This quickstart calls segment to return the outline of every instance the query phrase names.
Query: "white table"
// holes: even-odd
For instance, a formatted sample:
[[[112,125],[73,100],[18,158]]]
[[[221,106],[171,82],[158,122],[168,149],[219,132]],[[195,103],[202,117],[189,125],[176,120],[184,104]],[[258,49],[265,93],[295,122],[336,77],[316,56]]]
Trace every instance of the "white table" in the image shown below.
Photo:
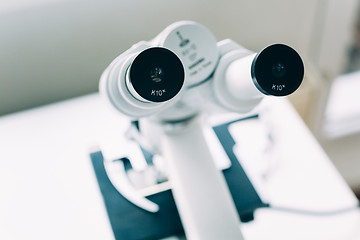
[[[90,148],[104,142],[116,145],[121,143],[122,139],[121,135],[127,125],[127,119],[114,112],[96,93],[88,96],[78,98],[6,116],[0,117],[0,239],[103,239],[114,239],[113,235],[88,154]],[[264,103],[270,108],[276,133],[276,153],[279,159],[278,165],[266,182],[270,202],[277,205],[321,211],[336,209],[356,204],[356,198],[289,103],[284,99],[270,99]],[[255,221],[241,225],[246,239],[343,239],[360,239],[360,211],[353,211],[345,214],[329,217],[318,217],[298,215],[263,209],[256,212]]]

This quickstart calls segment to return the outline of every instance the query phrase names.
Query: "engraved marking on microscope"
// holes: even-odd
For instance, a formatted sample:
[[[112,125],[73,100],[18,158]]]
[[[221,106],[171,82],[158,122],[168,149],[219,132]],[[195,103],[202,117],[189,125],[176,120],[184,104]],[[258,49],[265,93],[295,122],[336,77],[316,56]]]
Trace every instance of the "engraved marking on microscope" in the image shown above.
[[[285,88],[285,85],[277,85],[273,84],[272,86],[272,90],[281,91]]]
[[[190,60],[193,61],[196,59],[197,53],[195,52],[196,53],[192,53],[189,57]]]
[[[154,96],[159,96],[159,97],[163,95],[166,91],[165,89],[161,90],[151,90],[151,95]]]
[[[179,38],[180,42],[179,46],[182,47],[186,46],[190,41],[189,39],[184,39],[178,30],[176,33]]]
[[[195,67],[199,64],[203,62],[205,59],[206,58],[202,58],[200,59],[191,65],[189,67],[190,70]]]
[[[189,56],[192,56],[195,50],[196,51],[197,49],[196,44],[192,43],[194,44],[192,44],[187,48],[183,49],[182,52],[181,52],[184,57],[190,54],[192,54]]]

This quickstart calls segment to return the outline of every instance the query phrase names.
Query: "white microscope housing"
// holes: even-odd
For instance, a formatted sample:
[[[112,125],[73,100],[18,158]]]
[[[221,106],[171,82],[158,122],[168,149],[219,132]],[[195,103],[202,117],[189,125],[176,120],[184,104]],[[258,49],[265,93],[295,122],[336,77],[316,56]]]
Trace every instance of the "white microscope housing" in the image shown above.
[[[292,93],[300,86],[304,73],[304,67],[300,56],[290,47],[280,44],[270,45],[256,54],[228,39],[218,42],[210,31],[198,23],[187,21],[181,21],[170,25],[151,41],[141,41],[116,58],[102,74],[100,84],[100,91],[119,112],[140,122],[140,131],[148,145],[165,158],[174,197],[185,231],[187,239],[207,240],[230,239],[243,239],[240,229],[240,221],[230,194],[223,177],[216,167],[210,150],[206,143],[202,129],[206,123],[200,116],[208,114],[218,114],[225,111],[247,113],[260,103],[265,95],[284,96]]]

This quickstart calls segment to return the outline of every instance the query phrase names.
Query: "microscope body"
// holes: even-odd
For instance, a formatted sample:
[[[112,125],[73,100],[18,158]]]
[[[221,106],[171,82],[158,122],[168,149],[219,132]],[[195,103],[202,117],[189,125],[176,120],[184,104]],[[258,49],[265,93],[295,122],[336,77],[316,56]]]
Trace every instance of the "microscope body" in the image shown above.
[[[151,41],[141,41],[115,59],[104,72],[100,81],[100,91],[117,110],[139,123],[139,133],[138,138],[148,150],[163,157],[175,200],[187,238],[193,240],[243,239],[240,228],[240,221],[224,178],[216,166],[203,130],[208,124],[206,120],[208,116],[225,112],[247,113],[259,104],[265,95],[283,96],[295,91],[300,85],[304,72],[301,59],[292,48],[279,44],[270,46],[259,53],[252,52],[228,39],[218,42],[210,31],[201,25],[190,21],[182,21],[170,25]]]

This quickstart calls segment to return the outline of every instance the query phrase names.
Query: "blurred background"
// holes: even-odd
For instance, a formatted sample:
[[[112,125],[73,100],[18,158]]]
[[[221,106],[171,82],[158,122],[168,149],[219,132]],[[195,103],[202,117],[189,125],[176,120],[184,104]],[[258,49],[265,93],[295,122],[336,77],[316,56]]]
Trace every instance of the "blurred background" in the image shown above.
[[[154,0],[149,1],[95,0],[0,0],[0,116],[83,95],[96,92],[100,75],[107,65],[117,56],[133,44],[141,40],[149,40],[170,24],[179,20],[191,20],[199,22],[209,28],[219,40],[230,38],[255,52],[272,43],[286,43],[297,49],[304,59],[306,67],[306,78],[300,90],[289,98],[346,180],[356,193],[360,194],[360,93],[360,21],[359,0],[277,0],[251,1],[247,0],[227,1],[190,0],[176,1]]]

